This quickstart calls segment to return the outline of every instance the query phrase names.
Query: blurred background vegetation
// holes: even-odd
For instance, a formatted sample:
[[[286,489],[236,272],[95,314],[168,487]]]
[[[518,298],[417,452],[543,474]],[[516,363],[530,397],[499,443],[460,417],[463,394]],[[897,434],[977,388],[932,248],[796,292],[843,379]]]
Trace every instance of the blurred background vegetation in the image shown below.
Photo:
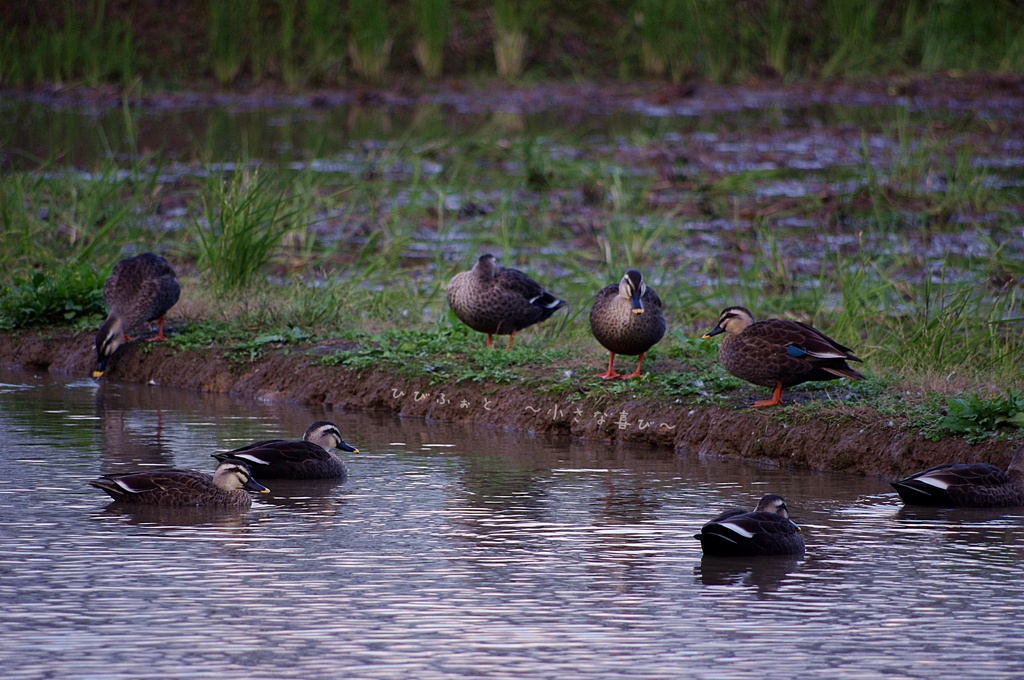
[[[654,0],[520,1],[128,0],[7,1],[0,3],[0,85],[6,126],[0,128],[0,332],[51,324],[91,332],[103,319],[102,284],[116,260],[146,249],[167,255],[183,280],[170,341],[181,348],[220,346],[245,363],[267,351],[323,341],[348,347],[324,359],[354,369],[381,366],[449,379],[515,381],[532,371],[542,391],[569,389],[568,375],[588,376],[606,361],[585,320],[594,292],[636,266],[665,301],[672,331],[650,354],[651,379],[603,391],[648,389],[656,397],[710,401],[743,385],[716,366],[717,343],[699,340],[726,305],[744,304],[757,314],[807,320],[857,350],[872,380],[836,388],[883,413],[937,432],[961,394],[978,394],[976,402],[963,402],[956,431],[992,433],[1024,411],[1024,255],[1022,159],[1024,3],[1008,0]],[[484,251],[535,276],[572,306],[523,337],[512,352],[490,352],[448,312],[443,286]],[[342,88],[347,92],[266,98],[283,89]],[[365,92],[376,85],[427,95],[390,98]],[[189,90],[148,105],[137,94]],[[103,86],[84,93],[61,85]]]
[[[695,78],[723,84],[767,77],[784,79],[961,71],[1024,73],[1024,4],[1016,0],[372,0],[163,0],[155,3],[124,0],[6,0],[0,4],[0,85],[25,86],[44,82],[131,85],[141,79],[148,88],[194,88],[200,79],[226,87],[272,83],[294,88],[446,78],[567,79],[663,79],[677,84]]]

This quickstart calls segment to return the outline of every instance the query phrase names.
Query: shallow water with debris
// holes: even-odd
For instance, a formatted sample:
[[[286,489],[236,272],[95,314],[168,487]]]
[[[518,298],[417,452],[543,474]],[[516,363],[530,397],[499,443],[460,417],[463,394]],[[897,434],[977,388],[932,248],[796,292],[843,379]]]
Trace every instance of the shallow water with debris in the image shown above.
[[[273,677],[448,678],[481,677],[591,678],[762,677],[1008,677],[1024,673],[1016,632],[1024,623],[1018,592],[1024,569],[1024,514],[1020,511],[909,510],[879,478],[764,468],[748,461],[707,459],[660,450],[413,421],[371,413],[331,413],[161,388],[3,370],[0,374],[0,622],[0,649],[5,677]],[[351,476],[343,482],[277,482],[244,513],[134,510],[112,506],[104,493],[85,484],[101,473],[160,466],[212,470],[210,454],[263,437],[297,437],[309,422],[326,415],[362,453],[345,455]],[[692,533],[726,507],[751,506],[768,490],[784,495],[807,540],[803,558],[726,561],[703,558]]]

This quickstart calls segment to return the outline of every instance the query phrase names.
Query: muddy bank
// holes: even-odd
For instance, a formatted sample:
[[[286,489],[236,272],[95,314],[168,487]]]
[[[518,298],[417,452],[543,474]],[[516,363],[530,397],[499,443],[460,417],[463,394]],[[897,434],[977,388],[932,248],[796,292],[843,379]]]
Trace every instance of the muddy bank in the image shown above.
[[[129,343],[118,352],[105,379],[150,383],[248,397],[260,400],[300,403],[336,410],[378,409],[433,421],[474,423],[516,430],[565,433],[582,438],[638,442],[707,456],[738,456],[776,465],[897,477],[925,467],[954,461],[986,461],[1006,466],[1016,445],[1002,440],[973,445],[952,437],[934,443],[874,411],[852,407],[841,417],[831,416],[828,423],[799,417],[799,406],[788,407],[792,422],[784,422],[774,413],[642,400],[627,400],[594,390],[553,397],[522,387],[476,383],[430,384],[429,378],[409,379],[380,370],[357,372],[325,366],[316,359],[316,352],[269,355],[250,364],[231,363],[220,349],[178,351],[165,344]],[[0,363],[88,377],[94,360],[94,336],[88,332],[69,337],[43,332],[0,335]]]

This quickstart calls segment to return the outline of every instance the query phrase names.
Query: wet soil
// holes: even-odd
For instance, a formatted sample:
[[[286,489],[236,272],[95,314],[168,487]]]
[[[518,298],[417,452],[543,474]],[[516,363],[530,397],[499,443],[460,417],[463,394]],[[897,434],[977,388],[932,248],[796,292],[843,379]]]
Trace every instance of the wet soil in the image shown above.
[[[663,401],[621,398],[597,390],[553,397],[527,387],[471,382],[432,385],[429,377],[409,378],[378,369],[359,372],[322,365],[315,355],[334,348],[317,347],[304,354],[295,352],[271,354],[240,366],[218,348],[178,351],[164,343],[132,342],[119,349],[105,379],[154,384],[248,397],[256,400],[298,403],[334,410],[381,410],[430,421],[469,423],[520,431],[559,432],[586,439],[637,442],[702,456],[735,456],[760,461],[767,465],[879,475],[892,478],[941,463],[984,461],[1005,467],[1020,442],[991,441],[975,446],[953,437],[934,442],[870,409],[852,406],[826,420],[801,417],[799,403],[781,407],[793,418],[782,419],[774,412]],[[90,332],[67,336],[46,331],[0,334],[0,363],[88,377],[94,360],[94,337]]]

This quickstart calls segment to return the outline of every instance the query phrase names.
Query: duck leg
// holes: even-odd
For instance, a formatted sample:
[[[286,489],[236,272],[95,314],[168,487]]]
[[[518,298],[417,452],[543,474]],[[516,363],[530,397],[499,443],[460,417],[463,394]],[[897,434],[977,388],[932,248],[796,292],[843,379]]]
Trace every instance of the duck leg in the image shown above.
[[[158,321],[158,331],[157,335],[147,340],[151,342],[154,341],[163,341],[168,340],[164,334],[164,330],[165,316],[161,316]]]
[[[512,346],[513,340],[516,332],[514,329],[511,334],[507,345],[506,350],[510,350]]]
[[[777,405],[782,402],[781,395],[783,387],[781,380],[777,382],[772,398],[767,400],[754,401],[753,408]]]
[[[622,376],[614,370],[613,366],[615,354],[614,352],[610,352],[610,356],[608,368],[606,372],[604,373],[595,374],[593,377],[601,378],[605,380]]]
[[[641,367],[646,353],[641,353],[639,357],[638,364],[636,369],[633,373],[627,374],[622,374],[618,376],[621,379],[626,379],[637,378],[642,376],[641,371]]]
[[[491,348],[493,341],[493,334],[489,333],[488,332],[487,337],[486,348],[489,349]]]

